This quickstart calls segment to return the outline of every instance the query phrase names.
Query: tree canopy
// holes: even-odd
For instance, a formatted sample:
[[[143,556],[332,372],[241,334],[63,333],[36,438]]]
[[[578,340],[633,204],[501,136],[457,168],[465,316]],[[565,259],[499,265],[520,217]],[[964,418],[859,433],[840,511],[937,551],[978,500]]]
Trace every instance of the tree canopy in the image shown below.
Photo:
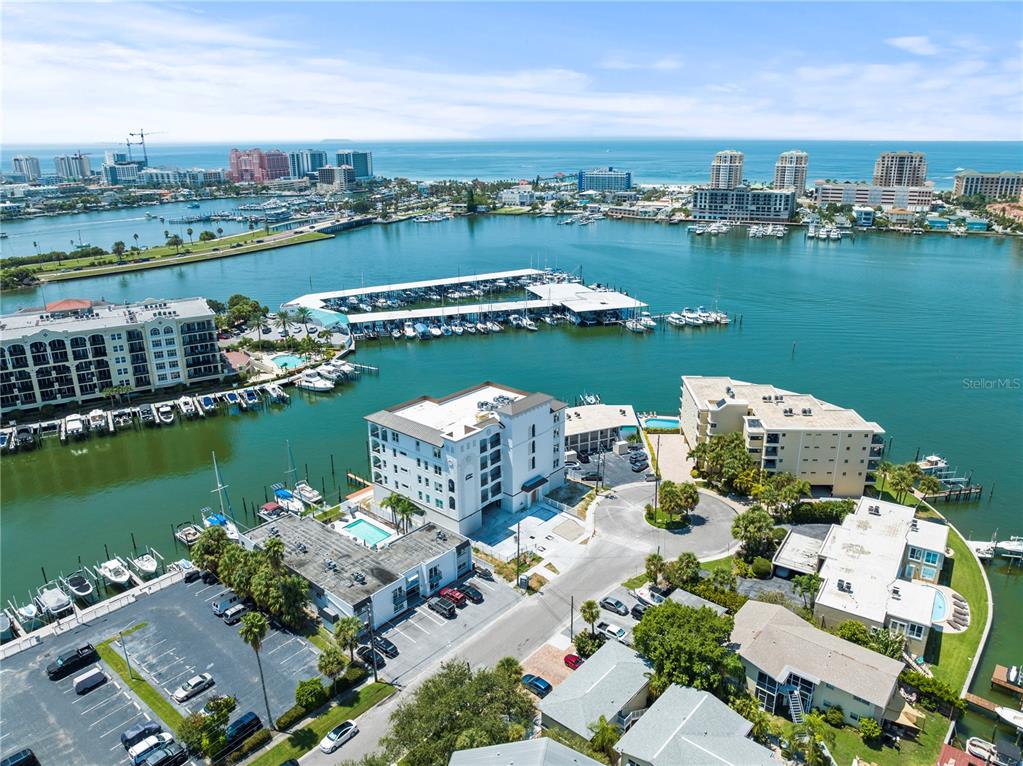
[[[732,536],[742,543],[740,555],[743,560],[750,561],[759,556],[769,558],[773,553],[775,544],[773,536],[774,522],[770,514],[758,505],[753,505],[747,510],[736,516],[731,527]]]
[[[733,433],[711,437],[708,441],[699,444],[691,450],[690,455],[695,461],[700,472],[712,483],[718,484],[726,489],[738,491],[735,484],[740,477],[756,467],[756,462],[749,453],[741,432]]]

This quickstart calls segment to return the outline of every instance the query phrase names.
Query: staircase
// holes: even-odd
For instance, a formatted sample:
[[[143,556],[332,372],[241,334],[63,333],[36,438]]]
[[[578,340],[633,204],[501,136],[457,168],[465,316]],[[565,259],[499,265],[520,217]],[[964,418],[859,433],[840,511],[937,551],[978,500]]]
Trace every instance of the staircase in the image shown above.
[[[801,724],[804,720],[804,716],[805,712],[802,703],[801,695],[796,687],[788,691],[789,708],[791,720],[797,724]]]

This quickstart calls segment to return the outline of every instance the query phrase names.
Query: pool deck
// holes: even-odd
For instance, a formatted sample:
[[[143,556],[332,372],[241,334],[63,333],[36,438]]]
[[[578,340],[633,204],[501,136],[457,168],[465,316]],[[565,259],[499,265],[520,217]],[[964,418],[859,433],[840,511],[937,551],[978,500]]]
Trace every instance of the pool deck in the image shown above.
[[[334,522],[333,527],[338,533],[355,540],[368,547],[375,549],[399,536],[397,531],[372,518],[356,511],[351,520],[344,522]],[[362,522],[361,526],[368,524],[375,529],[385,532],[386,536],[372,542],[361,537],[348,527],[358,524],[358,522]]]

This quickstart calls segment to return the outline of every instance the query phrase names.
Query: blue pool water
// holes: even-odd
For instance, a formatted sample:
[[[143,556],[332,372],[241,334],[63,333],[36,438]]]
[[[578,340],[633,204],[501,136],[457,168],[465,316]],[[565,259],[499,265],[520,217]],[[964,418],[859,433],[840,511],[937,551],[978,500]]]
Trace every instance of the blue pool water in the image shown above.
[[[938,622],[943,620],[947,613],[947,604],[944,594],[935,588],[936,596],[932,612],[932,622]]]
[[[345,530],[370,546],[375,546],[392,535],[390,532],[379,527],[364,519],[358,519],[344,526]]]
[[[290,354],[280,354],[272,358],[272,360],[280,369],[294,369],[306,362],[305,358],[301,356]]]
[[[620,433],[623,437],[627,437],[638,432],[638,428],[635,426],[622,426],[620,429]]]
[[[664,429],[679,429],[679,419],[671,417],[653,417],[651,418],[647,418],[644,422],[645,428]]]

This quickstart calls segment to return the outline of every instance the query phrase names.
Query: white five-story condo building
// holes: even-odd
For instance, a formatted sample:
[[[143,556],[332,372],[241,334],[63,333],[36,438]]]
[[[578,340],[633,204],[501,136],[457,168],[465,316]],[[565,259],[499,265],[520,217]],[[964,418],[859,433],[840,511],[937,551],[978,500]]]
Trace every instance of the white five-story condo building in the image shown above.
[[[540,501],[548,491],[564,484],[564,403],[544,393],[532,393],[488,382],[439,398],[424,396],[366,416],[375,501],[382,500],[394,492],[409,498],[425,513],[427,520],[462,534],[475,532],[483,525],[485,510],[521,511]]]

